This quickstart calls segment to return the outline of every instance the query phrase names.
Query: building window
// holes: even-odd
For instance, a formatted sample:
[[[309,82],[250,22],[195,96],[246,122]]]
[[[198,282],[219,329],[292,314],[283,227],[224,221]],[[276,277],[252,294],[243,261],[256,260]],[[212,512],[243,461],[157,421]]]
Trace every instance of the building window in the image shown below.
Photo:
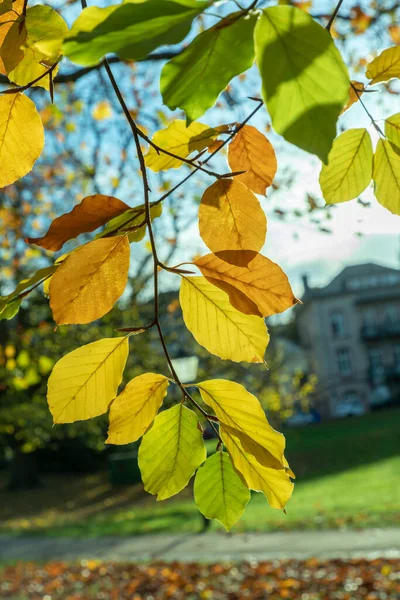
[[[332,336],[337,337],[342,337],[346,334],[345,327],[345,321],[344,316],[342,311],[336,311],[331,314],[330,319]]]
[[[375,310],[371,309],[368,309],[363,312],[363,322],[364,326],[369,327],[374,327],[376,324],[376,319]]]
[[[352,367],[350,352],[348,348],[342,348],[337,351],[337,359],[338,369],[341,375],[346,376],[351,375],[353,370]]]
[[[376,369],[382,367],[383,363],[382,355],[382,351],[378,348],[370,348],[368,352],[369,361],[370,365],[371,368]]]
[[[396,305],[388,305],[386,309],[386,315],[387,319],[390,324],[395,324],[399,323],[400,320],[399,315],[399,307]]]

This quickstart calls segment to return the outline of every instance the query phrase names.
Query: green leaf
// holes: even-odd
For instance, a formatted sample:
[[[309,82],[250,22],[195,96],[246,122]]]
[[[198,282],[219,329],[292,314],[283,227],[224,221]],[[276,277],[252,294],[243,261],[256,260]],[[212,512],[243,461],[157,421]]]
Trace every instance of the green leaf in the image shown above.
[[[176,494],[185,487],[196,470],[206,460],[206,451],[196,414],[181,404],[179,404],[159,414],[155,419],[153,426],[144,436],[139,449],[139,465],[145,490],[152,494],[157,494],[157,500],[163,500]]]
[[[394,46],[384,50],[381,54],[368,64],[366,72],[366,76],[372,80],[368,83],[371,85],[382,82],[386,82],[393,78],[400,78],[400,46]]]
[[[253,33],[256,18],[237,18],[240,13],[236,13],[224,19],[211,28],[198,35],[184,51],[165,65],[161,75],[160,87],[164,102],[171,110],[181,108],[186,112],[188,124],[200,117],[207,109],[211,107],[232,78],[251,67],[254,60]],[[240,47],[240,52],[231,52],[234,46]]]
[[[108,53],[116,53],[124,60],[140,60],[159,46],[178,43],[189,33],[193,19],[208,7],[209,2],[192,0],[148,0],[143,2],[129,2],[104,8],[93,7],[85,8],[73,25],[69,35],[65,41],[63,47],[65,55],[72,61],[82,65],[89,66],[96,64]]]
[[[218,451],[207,459],[203,466],[197,472],[194,485],[194,497],[197,505],[201,513],[208,519],[216,519],[223,524],[225,528],[229,531],[234,524],[239,520],[250,498],[250,494],[249,490],[235,470],[232,464],[231,460],[226,452]]]
[[[23,297],[18,298],[19,295],[48,277],[54,273],[57,268],[57,264],[52,266],[40,269],[32,276],[21,281],[17,286],[14,291],[7,295],[0,297],[0,320],[13,318],[18,311],[20,307]]]
[[[323,166],[320,175],[319,181],[324,198],[329,205],[350,200],[362,193],[371,181],[373,164],[373,150],[370,136],[366,128],[349,129],[336,138],[328,157],[328,164]]]
[[[327,162],[329,152],[336,133],[336,122],[343,106],[348,99],[349,81],[347,69],[328,31],[311,18],[309,14],[298,8],[290,6],[275,6],[264,10],[255,28],[255,42],[256,58],[262,79],[262,93],[270,114],[274,129],[288,141],[309,152],[318,155],[323,162]]]
[[[145,208],[143,204],[134,208],[128,210],[108,222],[103,231],[96,235],[95,239],[101,238],[106,236],[115,235],[121,235],[129,231],[128,236],[129,242],[140,242],[144,237],[146,232],[145,215]],[[150,211],[152,221],[156,218],[160,217],[162,213],[162,204],[151,203]]]
[[[400,151],[387,140],[380,139],[377,145],[374,158],[373,176],[374,184],[374,191],[378,202],[394,214],[400,215]]]
[[[389,117],[385,121],[385,134],[389,141],[399,148],[400,148],[400,112]]]
[[[51,62],[55,61],[60,57],[61,51],[62,39],[68,34],[68,26],[58,12],[49,6],[38,5],[30,8],[26,11],[25,23],[27,34],[26,46],[33,48],[35,51],[40,53]]]

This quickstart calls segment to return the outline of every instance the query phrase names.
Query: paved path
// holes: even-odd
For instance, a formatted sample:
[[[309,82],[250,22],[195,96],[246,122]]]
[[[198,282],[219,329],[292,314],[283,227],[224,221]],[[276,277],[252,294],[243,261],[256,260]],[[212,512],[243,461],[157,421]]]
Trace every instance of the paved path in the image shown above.
[[[392,529],[373,529],[361,531],[336,531],[286,532],[255,534],[227,534],[221,533],[169,535],[152,535],[129,537],[112,537],[77,539],[28,536],[22,537],[0,536],[0,561],[20,559],[25,560],[60,560],[99,559],[121,561],[134,561],[138,562],[152,559],[213,562],[228,560],[256,559],[261,560],[292,558],[304,559],[309,557],[326,558],[346,558],[355,557],[366,558],[383,557],[400,558],[400,528]]]

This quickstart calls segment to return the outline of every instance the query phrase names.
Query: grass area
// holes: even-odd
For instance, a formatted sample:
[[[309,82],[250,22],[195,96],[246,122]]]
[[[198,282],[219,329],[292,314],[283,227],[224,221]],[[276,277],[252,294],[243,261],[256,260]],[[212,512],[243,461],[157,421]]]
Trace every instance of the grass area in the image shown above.
[[[287,431],[288,459],[297,476],[294,495],[287,507],[287,515],[270,508],[263,495],[254,493],[242,519],[235,527],[235,531],[258,531],[307,528],[387,526],[400,524],[400,409],[366,415],[363,417],[317,425],[312,427]],[[49,535],[90,536],[199,531],[203,523],[193,501],[190,488],[170,500],[159,503],[143,492],[142,485],[118,488],[111,487],[105,474],[81,477],[46,477],[42,488],[23,493],[0,492],[0,531],[4,533],[45,533]],[[213,523],[212,528],[219,529],[219,525]]]

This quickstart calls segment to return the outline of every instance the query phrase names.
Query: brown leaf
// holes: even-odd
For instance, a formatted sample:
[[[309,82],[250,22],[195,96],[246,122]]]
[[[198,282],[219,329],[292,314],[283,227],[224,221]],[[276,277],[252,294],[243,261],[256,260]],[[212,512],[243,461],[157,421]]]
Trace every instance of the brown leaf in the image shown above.
[[[110,196],[96,194],[84,198],[81,203],[75,206],[72,211],[57,218],[52,222],[48,231],[44,236],[37,238],[26,238],[26,242],[40,246],[48,250],[56,251],[61,249],[65,243],[83,233],[91,232],[105,224],[110,220],[128,210],[129,206],[117,198]]]
[[[264,245],[267,227],[266,217],[256,196],[241,182],[230,179],[220,179],[204,191],[199,210],[199,228],[201,237],[211,251],[216,252],[222,250],[237,250],[242,249],[259,251]]]
[[[358,101],[364,90],[364,83],[353,80],[351,83],[349,90],[349,95],[348,99],[346,103],[343,107],[340,114],[342,114],[350,108],[354,104]]]
[[[194,263],[210,283],[220,288],[228,294],[230,303],[238,310],[245,314],[251,314],[266,317],[280,313],[295,305],[299,300],[294,296],[286,274],[278,265],[263,255],[251,251],[241,250],[237,251],[221,252],[210,254],[197,259]]]
[[[248,186],[254,192],[260,194],[265,194],[267,189],[272,183],[277,170],[277,162],[275,152],[269,140],[255,128],[251,126],[245,125],[238,133],[230,144],[228,151],[228,162],[233,172],[244,170],[247,172],[235,178]]]

